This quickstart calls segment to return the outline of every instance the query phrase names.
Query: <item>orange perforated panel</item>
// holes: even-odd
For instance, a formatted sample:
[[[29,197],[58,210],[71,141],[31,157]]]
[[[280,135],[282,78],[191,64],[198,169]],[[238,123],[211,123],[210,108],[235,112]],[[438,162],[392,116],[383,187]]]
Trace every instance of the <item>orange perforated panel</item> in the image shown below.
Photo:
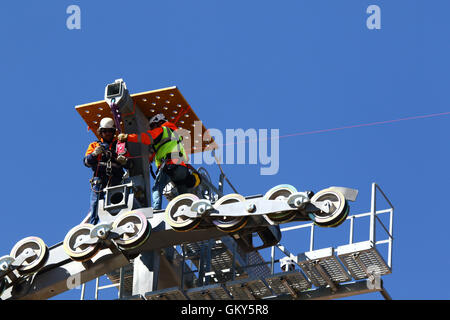
[[[139,108],[148,119],[159,113],[163,113],[169,121],[177,125],[179,128],[184,130],[180,131],[183,135],[183,143],[187,152],[192,153],[201,152],[207,150],[216,149],[217,145],[208,133],[206,129],[185,99],[176,86],[162,89],[135,94],[131,95],[136,107]],[[76,106],[77,111],[98,138],[97,130],[101,119],[105,117],[112,117],[112,113],[107,103],[104,100],[87,104]]]

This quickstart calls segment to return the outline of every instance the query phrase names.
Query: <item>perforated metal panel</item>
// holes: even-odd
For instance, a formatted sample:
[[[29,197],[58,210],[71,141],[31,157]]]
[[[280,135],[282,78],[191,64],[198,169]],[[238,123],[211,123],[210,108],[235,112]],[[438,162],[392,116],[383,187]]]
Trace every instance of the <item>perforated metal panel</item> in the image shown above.
[[[293,271],[287,272],[279,273],[267,278],[266,280],[270,287],[271,287],[275,294],[279,295],[286,294],[291,294],[291,293],[287,286],[297,294],[303,291],[307,290],[311,288],[311,284],[300,271]]]
[[[232,263],[232,254],[225,248],[222,249],[224,250],[214,250],[212,255],[211,262],[211,266],[214,271],[221,271],[225,269],[229,269],[231,267]]]
[[[145,296],[147,300],[187,300],[187,298],[183,293],[178,287],[172,287],[174,288],[170,288],[156,291],[147,293],[146,292]]]
[[[351,277],[339,261],[334,254],[334,249],[330,247],[324,249],[303,253],[298,256],[298,262],[307,276],[315,286],[326,286],[328,283],[325,278],[321,274],[317,265],[319,265],[332,282],[338,283],[350,281]]]
[[[202,123],[199,129],[199,119],[176,86],[140,93],[130,95],[137,109],[138,107],[148,119],[149,118],[159,113],[163,113],[169,121],[178,126],[178,128],[187,130],[183,136],[183,144],[191,148],[186,147],[186,151],[189,153],[201,152],[207,149],[209,150],[216,149],[217,145],[207,131]],[[105,117],[112,117],[112,113],[108,104],[104,100],[77,106],[76,110],[84,120],[88,126],[98,138],[97,131],[101,119]]]
[[[213,278],[220,282],[228,281],[232,279],[232,273],[231,273],[233,258],[233,253],[230,247],[231,243],[225,237],[220,240],[216,240],[211,247],[211,269],[214,273]],[[209,241],[202,241],[200,242],[185,244],[185,251],[188,259],[192,261],[195,266],[199,267],[199,261],[202,245],[207,245]],[[237,249],[235,255],[235,263],[236,267],[243,266],[245,261]],[[241,275],[247,274],[247,269]],[[263,261],[261,256],[259,261]]]
[[[265,297],[271,296],[272,294],[270,290],[264,283],[261,279],[245,279],[236,281],[226,283],[226,288],[231,294],[234,300],[252,300],[261,299]]]
[[[232,298],[223,286],[219,284],[211,285],[187,290],[186,293],[190,300],[231,300]]]
[[[385,275],[391,273],[390,269],[371,241],[367,241],[338,247],[336,250],[339,258],[349,271],[355,280],[365,279],[368,278],[370,273],[381,275]]]
[[[256,278],[266,277],[270,275],[270,269],[267,264],[262,264],[265,262],[261,255],[258,251],[255,251],[248,253],[247,259],[248,261],[248,265],[258,265],[258,266],[247,268],[246,269],[247,272],[251,277]]]

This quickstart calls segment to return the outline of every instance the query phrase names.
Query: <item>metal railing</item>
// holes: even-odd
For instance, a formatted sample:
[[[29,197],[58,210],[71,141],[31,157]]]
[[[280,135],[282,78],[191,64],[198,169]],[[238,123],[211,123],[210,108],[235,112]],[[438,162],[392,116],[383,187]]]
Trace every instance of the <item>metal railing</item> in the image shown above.
[[[383,191],[376,183],[372,183],[371,200],[371,208],[370,212],[349,216],[345,219],[350,221],[349,240],[349,244],[353,244],[354,240],[354,229],[355,219],[366,217],[370,217],[369,240],[375,245],[388,244],[388,258],[387,264],[392,271],[392,262],[393,240],[394,240],[393,233],[393,224],[394,206]],[[315,232],[316,225],[312,222],[288,227],[280,229],[283,232],[308,228],[310,229],[310,236],[309,251],[315,250],[314,244],[315,238]],[[287,256],[292,258],[293,262],[296,263],[296,256],[291,253],[282,245],[279,244],[271,248],[271,272],[274,273],[275,253],[275,247],[277,248]],[[379,191],[389,205],[389,209],[377,210],[377,190]],[[388,238],[376,241],[376,225],[377,220],[387,234]],[[389,229],[385,226],[378,216],[379,215],[389,213]]]
[[[123,294],[124,274],[124,267],[123,267],[119,269],[120,271],[119,281],[120,282],[102,286],[99,285],[100,277],[95,278],[95,287],[94,296],[95,300],[98,300],[99,296],[99,291],[110,288],[118,288],[118,298],[121,299],[123,298]],[[84,300],[85,299],[85,295],[86,283],[83,283],[81,287],[81,295],[80,300]]]

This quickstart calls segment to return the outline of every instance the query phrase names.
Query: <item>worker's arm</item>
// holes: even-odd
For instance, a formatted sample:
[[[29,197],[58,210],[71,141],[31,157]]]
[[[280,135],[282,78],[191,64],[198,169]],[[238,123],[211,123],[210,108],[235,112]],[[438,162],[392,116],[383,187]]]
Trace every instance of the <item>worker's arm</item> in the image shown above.
[[[158,143],[158,142],[161,138],[162,137],[163,129],[159,128],[155,128],[157,129],[152,130],[147,133],[141,133],[140,135],[136,134],[121,134],[118,136],[118,140],[121,141],[126,141],[136,143],[142,143],[146,145],[151,145],[153,140],[153,144]],[[152,162],[155,156],[155,153],[151,153],[149,156],[149,162]]]
[[[85,166],[90,167],[91,167],[97,164],[99,155],[96,150],[100,150],[97,148],[101,146],[96,142],[94,142],[89,145],[84,157],[83,162]]]
[[[146,145],[148,145],[152,144],[152,139],[154,144],[155,143],[163,132],[163,128],[157,128],[145,133],[141,133],[140,135],[136,134],[128,134],[127,137],[127,141],[137,143],[142,143]]]

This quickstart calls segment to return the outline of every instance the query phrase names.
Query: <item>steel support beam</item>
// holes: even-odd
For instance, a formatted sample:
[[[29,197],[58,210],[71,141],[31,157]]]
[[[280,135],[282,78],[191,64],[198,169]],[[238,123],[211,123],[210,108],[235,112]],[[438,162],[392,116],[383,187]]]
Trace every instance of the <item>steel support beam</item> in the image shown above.
[[[59,265],[43,270],[30,279],[30,281],[26,281],[19,285],[7,289],[0,298],[5,300],[12,299],[41,300],[48,299],[71,289],[79,288],[82,284],[95,279],[111,271],[119,268],[128,264],[129,262],[125,256],[119,252],[113,252],[109,249],[105,249],[98,253],[89,264],[72,261],[67,259]]]
[[[159,251],[151,251],[147,252],[144,252],[134,259],[133,269],[134,267],[133,280],[132,296],[139,294],[144,295],[149,292],[155,291],[157,290],[159,273],[160,260],[160,256]]]

